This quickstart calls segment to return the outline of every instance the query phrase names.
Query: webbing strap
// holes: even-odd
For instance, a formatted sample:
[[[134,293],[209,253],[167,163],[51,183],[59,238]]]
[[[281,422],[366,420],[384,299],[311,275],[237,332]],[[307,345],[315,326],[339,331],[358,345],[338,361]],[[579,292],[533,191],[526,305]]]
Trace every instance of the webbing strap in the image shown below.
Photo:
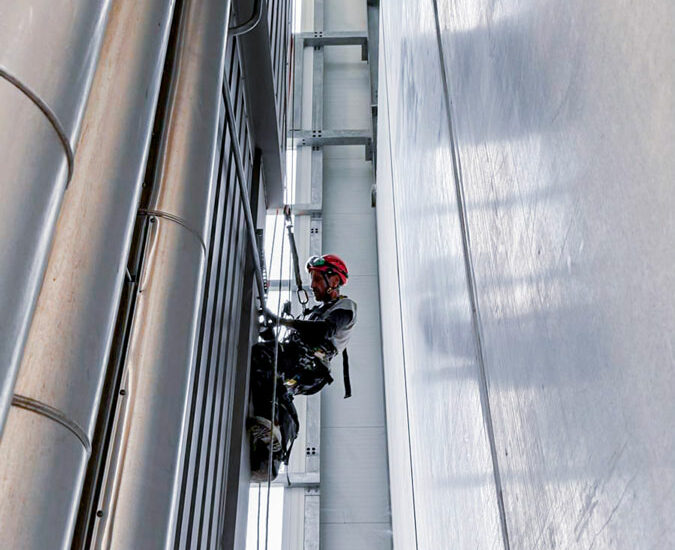
[[[344,399],[351,397],[351,386],[349,374],[349,360],[346,347],[342,352],[343,360],[343,379],[345,391]]]
[[[307,292],[303,287],[296,244],[292,228],[291,209],[290,205],[284,205],[284,213],[286,221],[286,227],[290,244],[295,278],[297,289],[297,294],[299,302],[304,305],[308,302],[309,298]]]

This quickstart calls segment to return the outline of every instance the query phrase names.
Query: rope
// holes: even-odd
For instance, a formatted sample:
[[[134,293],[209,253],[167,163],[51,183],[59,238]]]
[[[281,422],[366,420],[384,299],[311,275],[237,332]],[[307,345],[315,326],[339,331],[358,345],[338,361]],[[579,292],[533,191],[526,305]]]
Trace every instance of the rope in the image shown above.
[[[271,483],[273,460],[273,435],[277,394],[276,396],[278,368],[279,342],[278,334],[275,339],[271,420],[270,427],[270,445],[268,457],[268,470],[265,527],[265,550],[268,550],[269,538],[269,518],[271,491]],[[276,236],[279,214],[278,208],[275,215],[269,264],[271,274],[276,247]],[[294,199],[297,164],[296,155],[293,155],[291,166],[290,199]],[[283,280],[285,238],[281,237],[279,280]],[[260,534],[260,520],[261,490],[262,484],[259,484],[257,539],[257,550],[259,550]],[[290,30],[292,38],[296,12],[294,0],[289,0],[291,4]],[[276,312],[278,318],[282,307],[281,303],[282,289],[280,286]],[[291,68],[291,77],[294,83],[295,77],[293,63],[293,57],[291,57],[289,64]],[[295,94],[292,94],[291,106],[292,110],[292,117],[294,117]],[[289,299],[293,296],[289,276],[288,285]],[[295,252],[296,262],[297,264],[297,250],[293,239],[292,247]],[[293,86],[289,80],[289,91],[293,90]],[[292,118],[292,127],[295,128],[295,120]],[[287,98],[284,107],[288,108]],[[291,267],[289,264],[289,275]]]
[[[260,529],[261,497],[261,483],[258,483],[258,495],[257,518],[257,535],[256,550],[260,550]]]
[[[278,360],[279,350],[279,341],[278,336],[275,336],[274,355],[273,381],[272,396],[272,407],[270,421],[270,442],[268,456],[268,468],[267,491],[265,537],[265,550],[268,550],[269,534],[269,515],[271,492],[271,483],[273,463],[273,447],[275,418],[277,393]],[[281,280],[283,275],[283,271],[285,240],[281,239],[280,256],[279,280]],[[281,290],[280,288],[276,314],[279,318],[281,311]]]
[[[278,208],[275,212],[274,226],[272,233],[272,243],[270,252],[269,265],[269,273],[272,274],[273,261],[274,257],[276,237],[277,225],[279,213]]]
[[[298,255],[293,230],[293,226],[291,216],[291,207],[287,204],[284,208],[284,212],[287,232],[291,250],[292,258],[292,264],[294,269],[298,300],[303,307],[308,303],[309,299],[308,293],[303,287],[302,279],[300,271]]]

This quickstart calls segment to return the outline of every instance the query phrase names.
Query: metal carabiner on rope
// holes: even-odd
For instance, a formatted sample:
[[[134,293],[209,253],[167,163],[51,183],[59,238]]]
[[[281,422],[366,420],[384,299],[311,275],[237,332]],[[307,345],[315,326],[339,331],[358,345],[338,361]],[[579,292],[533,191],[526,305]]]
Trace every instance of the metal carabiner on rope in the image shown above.
[[[309,296],[307,292],[304,288],[301,288],[296,291],[296,293],[299,303],[303,306],[305,306],[309,301]]]
[[[292,230],[293,227],[291,215],[291,205],[285,205],[283,210],[286,222],[286,227],[291,249],[295,279],[297,289],[296,294],[301,305],[304,306],[308,303],[309,299],[308,293],[303,287],[296,244],[293,231]]]

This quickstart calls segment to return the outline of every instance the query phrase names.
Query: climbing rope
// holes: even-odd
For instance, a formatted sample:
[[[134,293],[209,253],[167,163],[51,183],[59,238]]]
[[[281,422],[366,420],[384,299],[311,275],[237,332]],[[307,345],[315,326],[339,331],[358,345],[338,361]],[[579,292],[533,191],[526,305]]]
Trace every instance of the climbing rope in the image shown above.
[[[275,335],[272,386],[272,407],[270,421],[270,441],[268,455],[267,499],[266,504],[265,535],[265,550],[268,550],[269,532],[269,515],[271,492],[271,487],[273,464],[274,430],[276,414],[277,386],[279,345],[279,340],[278,335]],[[281,282],[283,275],[285,240],[281,238],[280,257],[279,279]],[[279,290],[279,298],[277,305],[276,315],[279,319],[281,312],[281,287]]]
[[[303,287],[302,279],[299,265],[299,261],[296,244],[293,231],[293,224],[291,216],[291,207],[288,205],[284,205],[284,214],[286,222],[286,226],[292,257],[292,261],[297,289],[297,294],[298,300],[303,307],[308,303],[309,299],[308,293]]]
[[[269,519],[271,492],[271,484],[273,461],[274,422],[276,414],[278,364],[279,354],[279,334],[275,334],[271,420],[270,425],[270,447],[268,453],[268,468],[265,525],[265,550],[268,550],[269,540]],[[296,282],[298,286],[298,299],[303,306],[308,302],[307,292],[302,289],[302,282],[299,276],[299,262],[297,256],[297,251],[290,221],[290,207],[288,207],[287,226],[293,260],[292,264],[289,268],[288,289],[289,301],[292,295],[290,280],[290,273],[291,267],[295,268]],[[291,131],[295,130],[295,96],[293,89],[295,79],[294,60],[293,50],[291,50],[290,60],[288,64],[290,75],[288,86],[288,92],[285,99],[284,110],[288,109],[288,93],[291,93],[291,104],[292,114]],[[284,242],[282,229],[280,253],[279,279],[280,283],[276,312],[277,319],[279,318],[282,308],[282,287],[284,260]],[[276,233],[280,210],[276,209],[272,240],[272,244],[270,252],[269,271],[271,274],[276,247]],[[289,202],[294,200],[297,165],[296,155],[293,155],[291,166],[291,180]],[[295,2],[291,1],[290,25],[291,41],[291,48],[295,47],[293,32],[296,14]],[[257,539],[257,549],[260,550],[260,510],[261,484],[259,484]]]

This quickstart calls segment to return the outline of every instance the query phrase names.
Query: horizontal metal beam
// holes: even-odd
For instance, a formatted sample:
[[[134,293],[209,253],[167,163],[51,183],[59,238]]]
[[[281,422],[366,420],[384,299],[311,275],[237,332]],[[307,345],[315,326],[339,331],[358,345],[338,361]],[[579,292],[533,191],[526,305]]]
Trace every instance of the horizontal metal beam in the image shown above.
[[[291,209],[291,214],[294,216],[320,216],[322,211],[320,204],[308,203],[299,203],[290,205]],[[276,213],[276,209],[268,209],[267,213],[272,215]]]
[[[372,134],[369,128],[364,130],[292,130],[290,134],[294,147],[309,146],[316,147],[350,145],[364,145],[366,151],[365,156],[366,160],[372,160]]]
[[[317,31],[315,32],[299,33],[295,35],[296,39],[304,42],[304,46],[312,47],[335,46],[346,46],[357,45],[362,47],[362,60],[368,61],[368,33],[364,31],[341,31],[327,32]]]
[[[282,486],[288,488],[312,488],[320,486],[320,476],[319,472],[314,472],[292,473],[288,472],[288,476],[283,475],[279,475],[277,479],[272,482],[272,486]]]

